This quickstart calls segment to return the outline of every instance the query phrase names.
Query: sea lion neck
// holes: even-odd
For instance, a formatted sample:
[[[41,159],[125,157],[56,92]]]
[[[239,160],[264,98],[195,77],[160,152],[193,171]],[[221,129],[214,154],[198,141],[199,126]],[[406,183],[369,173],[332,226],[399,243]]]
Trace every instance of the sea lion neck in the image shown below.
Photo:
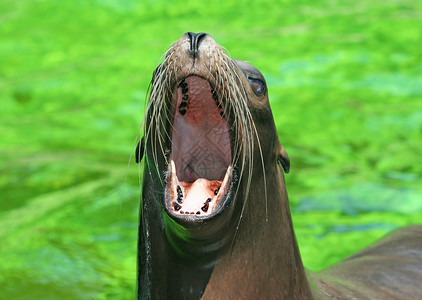
[[[292,226],[292,222],[281,167],[276,167],[271,172],[267,172],[267,189],[273,191],[267,200],[268,209],[266,213],[263,187],[265,182],[257,176],[253,178],[255,189],[250,193],[232,250],[216,265],[202,299],[228,298],[233,297],[239,299],[312,299],[313,297],[307,280]],[[276,195],[274,191],[280,191]]]

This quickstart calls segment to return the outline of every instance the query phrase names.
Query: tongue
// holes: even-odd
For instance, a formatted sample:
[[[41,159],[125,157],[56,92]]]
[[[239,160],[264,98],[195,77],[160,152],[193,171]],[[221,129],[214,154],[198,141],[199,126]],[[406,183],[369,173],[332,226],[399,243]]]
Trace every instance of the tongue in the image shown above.
[[[211,181],[201,178],[190,184],[186,183],[182,184],[183,187],[186,194],[183,200],[183,209],[187,212],[196,212],[202,209],[209,198],[208,203],[216,197],[214,192],[217,188],[221,186],[222,182],[217,180]],[[204,207],[203,212],[206,209]]]
[[[226,196],[232,169],[229,165],[223,180],[209,180],[202,178],[196,179],[193,183],[179,181],[175,171],[175,165],[173,160],[170,160],[170,169],[171,179],[169,183],[171,186],[170,191],[171,191],[169,203],[172,208],[174,213],[183,214],[191,214],[204,216],[212,214],[217,206],[220,205],[221,199]]]

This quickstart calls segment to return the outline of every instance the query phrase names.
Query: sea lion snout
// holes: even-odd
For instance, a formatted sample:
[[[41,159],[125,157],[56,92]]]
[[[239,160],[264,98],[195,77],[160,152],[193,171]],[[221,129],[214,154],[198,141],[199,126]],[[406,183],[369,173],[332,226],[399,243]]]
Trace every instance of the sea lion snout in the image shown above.
[[[264,161],[263,154],[270,151],[271,145],[264,142],[265,136],[274,137],[275,128],[269,105],[265,79],[259,70],[248,63],[230,58],[221,46],[208,34],[187,32],[166,52],[163,62],[156,68],[151,84],[151,92],[147,109],[146,135],[144,148],[150,153],[155,166],[165,167],[166,182],[164,207],[167,213],[176,220],[185,220],[186,209],[192,208],[191,212],[199,212],[198,220],[214,217],[224,211],[234,195],[238,196],[232,181],[236,174],[233,170],[249,170],[241,173],[247,183],[251,181],[254,170],[265,171],[253,166],[253,162]],[[183,205],[177,201],[177,186],[181,187],[184,197]],[[218,181],[219,192],[214,196],[215,188],[210,183]],[[141,159],[142,149],[138,146],[137,161]],[[157,149],[165,154],[159,162]],[[208,203],[209,209],[203,202],[210,197],[212,201]],[[205,205],[206,215],[199,210]],[[262,136],[262,142],[257,136]]]

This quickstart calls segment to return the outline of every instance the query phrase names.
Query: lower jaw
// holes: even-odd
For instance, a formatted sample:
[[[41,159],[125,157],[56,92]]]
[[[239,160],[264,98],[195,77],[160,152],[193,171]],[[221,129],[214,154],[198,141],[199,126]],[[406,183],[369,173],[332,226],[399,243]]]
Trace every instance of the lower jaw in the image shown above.
[[[192,182],[180,182],[175,171],[175,166],[173,161],[170,157],[170,162],[168,166],[166,184],[164,196],[165,207],[167,212],[170,217],[187,221],[205,221],[221,213],[227,204],[233,188],[233,170],[232,166],[228,166],[223,180],[210,180],[203,178],[198,178]]]

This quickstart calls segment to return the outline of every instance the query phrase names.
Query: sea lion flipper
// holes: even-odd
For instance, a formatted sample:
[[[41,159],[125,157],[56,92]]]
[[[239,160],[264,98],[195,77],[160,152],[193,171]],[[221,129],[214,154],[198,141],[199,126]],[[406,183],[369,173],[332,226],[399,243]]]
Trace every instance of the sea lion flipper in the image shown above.
[[[142,137],[137,146],[135,151],[136,163],[140,163],[141,159],[142,160],[144,153],[144,137]]]
[[[285,173],[289,173],[290,169],[290,160],[286,151],[282,145],[280,145],[280,149],[278,158],[278,162],[282,165],[283,168]]]

